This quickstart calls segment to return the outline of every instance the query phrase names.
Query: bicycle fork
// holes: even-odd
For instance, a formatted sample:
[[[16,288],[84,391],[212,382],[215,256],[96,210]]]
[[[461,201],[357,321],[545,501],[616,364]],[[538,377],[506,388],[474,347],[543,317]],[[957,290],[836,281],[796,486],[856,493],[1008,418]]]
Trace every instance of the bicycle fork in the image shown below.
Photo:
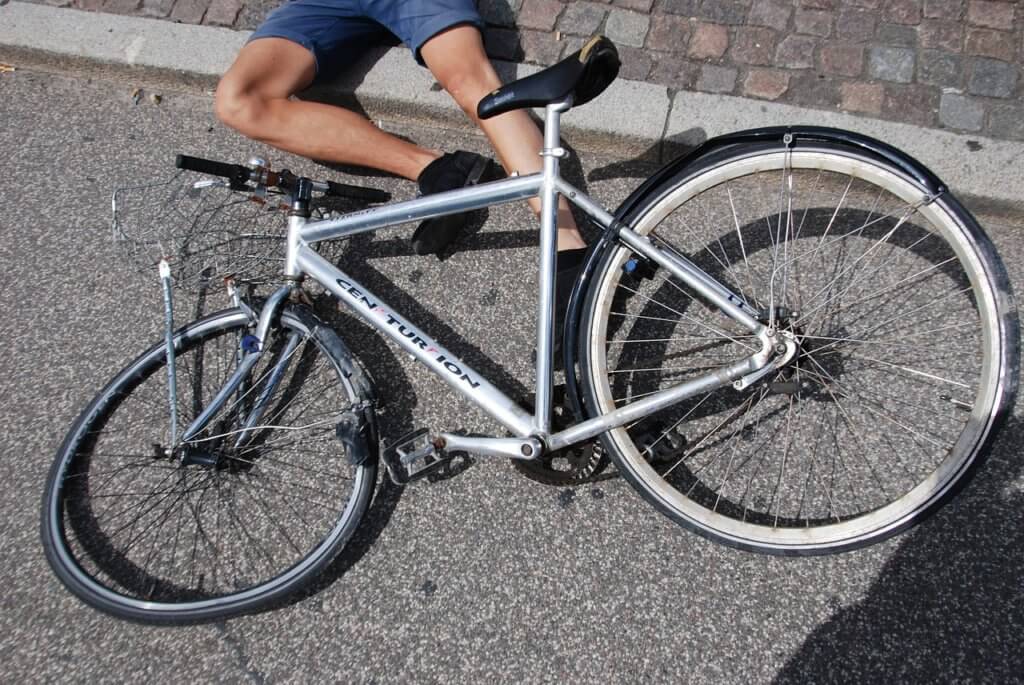
[[[280,288],[269,298],[260,313],[255,334],[246,335],[239,342],[241,359],[234,371],[210,402],[182,434],[181,443],[190,443],[204,430],[230,399],[245,383],[263,354],[267,333],[285,300],[292,292],[294,286],[288,285]],[[298,344],[298,333],[293,333],[286,342],[285,348],[274,366],[267,375],[267,380],[249,411],[235,440],[235,447],[241,447],[250,439],[264,413],[270,398],[287,370]]]

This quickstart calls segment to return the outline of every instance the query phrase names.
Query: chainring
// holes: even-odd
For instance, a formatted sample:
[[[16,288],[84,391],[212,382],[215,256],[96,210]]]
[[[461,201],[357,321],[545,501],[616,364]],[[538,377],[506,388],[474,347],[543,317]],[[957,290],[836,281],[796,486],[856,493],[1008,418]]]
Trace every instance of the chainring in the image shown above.
[[[608,462],[599,441],[595,440],[545,454],[541,458],[529,461],[519,460],[511,460],[515,469],[528,478],[542,484],[556,486],[573,486],[587,483],[602,479],[601,474]],[[554,388],[553,427],[557,430],[564,429],[573,423],[574,416],[572,410],[565,401],[565,385],[559,385]]]

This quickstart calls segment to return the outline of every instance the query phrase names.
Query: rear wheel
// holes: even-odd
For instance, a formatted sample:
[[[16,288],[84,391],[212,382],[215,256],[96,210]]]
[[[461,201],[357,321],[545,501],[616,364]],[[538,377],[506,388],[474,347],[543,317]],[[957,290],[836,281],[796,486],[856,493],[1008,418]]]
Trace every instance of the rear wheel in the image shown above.
[[[376,461],[353,466],[334,432],[340,416],[366,399],[365,379],[335,335],[303,309],[287,309],[268,334],[260,360],[249,377],[195,439],[180,445],[180,436],[235,369],[252,324],[241,310],[223,311],[186,326],[176,335],[177,444],[171,444],[166,357],[163,343],[154,346],[118,374],[97,396],[70,430],[51,471],[43,501],[42,535],[46,557],[62,582],[86,603],[122,618],[161,623],[209,621],[266,607],[308,583],[344,547],[365,511],[376,479]]]
[[[841,148],[823,145],[810,149],[761,146],[729,150],[688,169],[653,194],[631,224],[662,249],[686,257],[761,312],[762,319],[799,340],[799,352],[786,367],[742,391],[728,384],[603,435],[605,448],[638,491],[671,518],[711,538],[746,549],[779,554],[811,554],[851,549],[878,541],[919,521],[967,481],[1006,413],[1016,385],[1018,332],[1006,277],[992,247],[971,216],[947,193],[933,199],[895,168]],[[665,271],[647,268],[625,247],[616,247],[599,266],[585,308],[581,353],[583,382],[591,411],[599,415],[758,351],[759,341]]]

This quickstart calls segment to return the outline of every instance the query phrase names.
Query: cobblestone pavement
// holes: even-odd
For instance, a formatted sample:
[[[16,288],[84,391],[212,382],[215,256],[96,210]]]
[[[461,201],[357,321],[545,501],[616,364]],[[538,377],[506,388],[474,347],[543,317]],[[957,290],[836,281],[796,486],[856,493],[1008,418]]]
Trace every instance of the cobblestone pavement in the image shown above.
[[[598,2],[547,0],[480,0],[480,9],[489,26],[486,38],[489,52],[496,58],[548,65],[578,48],[586,36],[601,31],[617,43],[623,58],[622,77],[683,89],[738,95],[818,108],[835,109],[924,126],[979,133],[997,138],[1024,140],[1024,81],[1021,77],[1021,60],[1024,55],[1024,8],[1015,1],[961,0],[617,0]],[[280,0],[33,0],[55,5],[251,30]]]

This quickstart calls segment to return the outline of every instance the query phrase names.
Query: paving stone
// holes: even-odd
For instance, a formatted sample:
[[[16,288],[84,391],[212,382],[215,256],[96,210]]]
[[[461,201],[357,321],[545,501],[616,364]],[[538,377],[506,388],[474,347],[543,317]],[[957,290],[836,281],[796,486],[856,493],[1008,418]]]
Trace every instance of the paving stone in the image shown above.
[[[776,100],[788,90],[790,78],[790,74],[783,70],[753,68],[748,73],[743,84],[743,94],[754,97],[771,100]]]
[[[855,82],[847,82],[840,85],[841,95],[841,101],[840,106],[843,110],[878,115],[880,114],[884,97],[884,89],[880,84]]]
[[[823,72],[851,77],[857,77],[863,72],[864,50],[862,46],[831,43],[825,43],[821,48],[818,61],[819,67]]]
[[[660,0],[659,6],[664,12],[692,17],[697,15],[700,7],[700,0]]]
[[[885,97],[882,108],[882,114],[887,118],[897,119],[902,122],[928,127],[935,127],[938,106],[939,92],[937,88],[919,84],[885,84]]]
[[[916,47],[918,43],[918,31],[916,27],[887,23],[879,23],[876,35],[877,42],[887,45],[893,46],[910,47]]]
[[[517,17],[524,0],[480,0],[478,8],[482,18],[489,24],[501,26],[513,26],[516,22]]]
[[[656,50],[673,51],[679,51],[684,50],[691,31],[691,23],[687,18],[675,15],[658,14],[650,17],[650,29],[647,35],[646,44],[648,48]]]
[[[741,27],[736,29],[731,50],[732,58],[737,62],[755,65],[771,65],[777,38],[777,34],[772,29],[755,27]]]
[[[747,12],[747,4],[739,0],[703,0],[698,14],[700,18],[719,23],[730,24],[744,24]]]
[[[519,41],[524,61],[544,66],[550,66],[560,59],[564,41],[557,41],[554,34],[549,31],[539,31],[524,29],[519,33]]]
[[[555,0],[522,0],[522,5],[518,14],[518,19],[511,24],[524,28],[550,31],[554,28],[559,15],[563,9],[563,4]]]
[[[209,7],[203,19],[204,24],[219,26],[232,26],[240,13],[242,8],[242,4],[241,0],[211,0]]]
[[[839,81],[826,75],[806,71],[795,73],[791,78],[787,99],[794,104],[818,108],[834,108],[839,106],[840,99]]]
[[[1018,79],[1018,69],[1016,65],[987,58],[975,58],[971,66],[968,82],[968,92],[972,94],[1003,98],[1007,98],[1012,95]]]
[[[653,58],[650,52],[642,49],[625,46],[619,46],[618,49],[622,64],[619,73],[619,78],[637,81],[646,81],[649,74],[653,66]]]
[[[694,89],[700,70],[700,65],[668,53],[656,54],[651,72],[647,81],[677,89]]]
[[[724,26],[716,24],[699,23],[695,26],[690,42],[688,53],[690,57],[698,59],[712,58],[716,59],[723,56],[729,45],[728,29]]]
[[[913,25],[917,25],[921,18],[922,3],[921,0],[885,0],[883,8],[883,17],[886,21],[899,24]]]
[[[164,18],[168,17],[174,4],[174,0],[143,0],[139,13],[142,16],[158,18]]]
[[[924,17],[929,18],[955,20],[960,20],[963,16],[965,5],[964,0],[925,0],[923,10]]]
[[[101,11],[104,0],[73,0],[73,7],[84,10],[91,11]]]
[[[141,0],[104,0],[100,11],[113,14],[129,15],[134,13],[141,7]]]
[[[253,30],[260,24],[270,12],[278,6],[277,0],[248,0],[238,18],[233,28]]]
[[[497,59],[515,61],[523,58],[520,42],[520,35],[518,31],[496,27],[491,27],[484,34],[485,49],[488,55]]]
[[[170,15],[171,20],[189,24],[199,24],[208,7],[208,0],[176,0]]]
[[[558,41],[563,47],[562,48],[561,58],[563,59],[571,55],[580,50],[589,39],[589,37],[560,35],[562,40]]]
[[[1016,51],[1015,38],[1014,34],[1002,31],[988,29],[970,28],[967,32],[965,44],[965,52],[970,55],[990,57],[1008,62],[1014,61]]]
[[[606,9],[594,3],[575,2],[566,6],[557,24],[560,30],[566,33],[588,36],[596,32],[605,19]]]
[[[962,68],[962,58],[958,55],[937,50],[923,50],[920,54],[918,66],[918,81],[924,83],[941,87],[959,87],[961,82]]]
[[[605,33],[614,43],[637,47],[642,47],[650,25],[650,17],[642,13],[615,9],[610,12],[605,25]]]
[[[783,39],[776,51],[774,64],[791,69],[804,69],[813,67],[815,51],[819,43],[819,39],[809,36],[791,35]]]
[[[46,4],[53,7],[64,8],[73,6],[72,0],[44,0]]]
[[[850,42],[864,42],[873,40],[877,23],[877,17],[874,13],[861,9],[855,9],[843,8],[837,17],[836,34],[840,39]]]
[[[649,13],[653,5],[653,0],[613,0],[613,5],[623,8],[642,12]]]
[[[725,67],[714,65],[706,64],[701,66],[700,73],[698,77],[696,85],[697,89],[705,92],[718,93],[729,93],[734,90],[738,73],[736,69],[731,67]]]
[[[868,55],[868,74],[873,78],[889,81],[908,83],[913,80],[916,53],[912,49],[880,46],[870,48]]]
[[[989,119],[988,134],[1000,138],[1006,138],[1018,140],[1024,140],[1024,106],[1018,105],[998,105],[992,108]]]
[[[978,131],[982,129],[984,123],[985,109],[982,103],[974,98],[951,92],[944,92],[941,97],[939,111],[939,121],[944,127],[969,131]]]
[[[827,10],[815,10],[802,8],[796,10],[794,17],[794,24],[798,33],[807,34],[822,37],[828,37],[832,31],[832,24],[835,17],[835,13]]]
[[[840,4],[838,0],[800,0],[799,4],[803,7],[815,9],[836,10],[839,4]]]
[[[941,49],[952,52],[961,52],[963,39],[963,23],[958,21],[938,20],[924,20],[919,27],[920,45],[925,48]]]
[[[761,0],[752,4],[747,17],[747,25],[763,26],[783,31],[788,27],[790,17],[793,11],[792,6],[787,2],[780,0]]]
[[[968,4],[967,17],[970,24],[976,26],[1007,30],[1012,29],[1014,14],[1014,3],[983,0],[971,0]]]

